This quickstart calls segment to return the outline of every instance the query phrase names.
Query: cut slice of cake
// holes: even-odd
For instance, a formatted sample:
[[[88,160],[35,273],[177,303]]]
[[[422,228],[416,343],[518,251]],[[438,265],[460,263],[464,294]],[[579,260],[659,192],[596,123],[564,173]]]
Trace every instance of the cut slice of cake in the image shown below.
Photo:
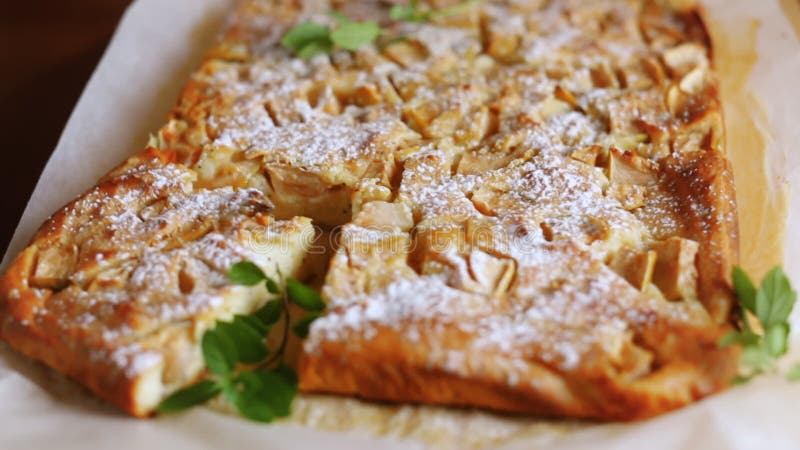
[[[265,291],[231,284],[226,275],[231,264],[248,259],[260,265],[268,273],[296,274],[314,232],[308,219],[276,220],[267,215],[271,206],[258,191],[238,188],[196,189],[194,173],[173,161],[174,153],[148,149],[111,173],[97,185],[50,218],[41,228],[28,247],[14,260],[0,282],[0,297],[4,299],[0,324],[0,336],[20,352],[40,360],[84,384],[97,395],[138,416],[147,416],[166,395],[198,378],[204,367],[198,341],[204,332],[218,320],[228,319],[234,314],[251,312],[267,299]]]
[[[698,292],[698,280],[715,279],[714,268],[694,264],[698,251],[708,251],[715,243],[674,236],[661,240],[615,197],[604,194],[610,181],[593,166],[550,150],[479,175],[453,175],[441,152],[433,150],[405,161],[399,197],[394,203],[376,202],[364,204],[358,217],[341,231],[341,246],[333,260],[323,292],[329,302],[327,315],[313,324],[300,365],[301,389],[392,401],[477,406],[504,411],[617,420],[647,417],[685,404],[724,387],[737,370],[735,350],[717,348],[717,342],[729,329],[710,316]]]

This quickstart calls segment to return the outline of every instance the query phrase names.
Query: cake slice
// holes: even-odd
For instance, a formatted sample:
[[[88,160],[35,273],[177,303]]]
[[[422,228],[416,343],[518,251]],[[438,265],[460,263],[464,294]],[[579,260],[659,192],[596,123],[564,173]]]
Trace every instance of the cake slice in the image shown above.
[[[0,296],[3,300],[0,316],[0,336],[15,349],[54,368],[81,382],[96,394],[136,416],[147,416],[167,394],[195,380],[205,368],[198,343],[204,331],[220,319],[227,320],[234,314],[252,312],[267,299],[263,289],[234,286],[227,278],[227,269],[240,260],[251,260],[270,273],[296,274],[313,234],[309,219],[276,220],[269,216],[270,203],[256,190],[231,188],[195,189],[196,174],[174,161],[175,153],[149,149],[132,158],[49,219],[0,279]]]
[[[714,243],[675,236],[660,240],[616,199],[602,193],[609,181],[592,166],[548,150],[483,175],[453,176],[441,152],[433,151],[406,162],[398,201],[366,203],[352,224],[345,226],[322,293],[329,300],[328,314],[314,323],[300,365],[301,389],[391,401],[476,406],[503,411],[612,420],[640,419],[680,406],[724,387],[737,370],[735,350],[717,348],[717,342],[730,328],[711,317],[702,300],[709,295],[698,288],[698,280],[716,279],[713,268],[694,264],[699,251],[707,252]]]

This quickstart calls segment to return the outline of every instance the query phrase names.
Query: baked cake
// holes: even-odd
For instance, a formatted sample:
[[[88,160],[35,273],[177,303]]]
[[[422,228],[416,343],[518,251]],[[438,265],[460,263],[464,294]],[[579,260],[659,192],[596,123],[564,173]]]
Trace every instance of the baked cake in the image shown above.
[[[724,153],[723,126],[709,38],[697,7],[656,0],[506,0],[473,2],[420,23],[390,20],[391,2],[246,0],[239,4],[221,38],[189,80],[167,122],[144,149],[48,220],[0,279],[1,335],[12,347],[67,374],[134,415],[147,416],[162,398],[202,374],[199,338],[213,321],[258,308],[267,293],[232,284],[223,276],[233,262],[249,259],[267,271],[299,276],[316,271],[308,255],[315,233],[335,237],[321,290],[328,312],[313,324],[299,356],[298,374],[301,391],[356,396],[368,400],[478,407],[507,412],[612,420],[641,419],[681,406],[724,388],[737,370],[737,350],[716,345],[731,327],[734,296],[729,277],[737,256],[737,222],[731,170]],[[374,45],[301,59],[280,44],[287,31],[304,20],[335,26],[334,9],[352,19],[377,21],[384,31]],[[430,0],[428,7],[438,11],[459,1]]]

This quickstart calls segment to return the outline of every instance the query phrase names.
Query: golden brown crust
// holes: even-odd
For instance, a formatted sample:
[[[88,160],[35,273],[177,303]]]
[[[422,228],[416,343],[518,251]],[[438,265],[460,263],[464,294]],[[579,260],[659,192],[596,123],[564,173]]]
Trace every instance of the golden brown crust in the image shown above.
[[[692,362],[676,363],[659,371],[656,375],[639,380],[631,386],[599,373],[570,378],[549,367],[537,364],[528,364],[523,373],[536,383],[511,385],[490,376],[463,377],[447,372],[425,368],[425,348],[407,346],[407,340],[402,334],[383,328],[368,341],[324,344],[319,354],[303,357],[300,368],[302,389],[311,392],[324,392],[399,403],[414,403],[487,408],[495,411],[550,416],[612,420],[634,420],[647,418],[685,405],[726,387],[725,379],[735,372],[736,364],[729,351],[720,350],[711,342],[702,349],[702,357]],[[508,360],[487,358],[485,364],[508,365]],[[359,346],[358,353],[343,347]]]

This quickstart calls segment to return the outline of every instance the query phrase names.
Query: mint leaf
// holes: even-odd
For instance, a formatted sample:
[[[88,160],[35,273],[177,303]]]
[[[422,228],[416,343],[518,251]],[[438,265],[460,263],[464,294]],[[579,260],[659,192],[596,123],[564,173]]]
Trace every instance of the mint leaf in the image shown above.
[[[754,333],[746,331],[741,332],[731,331],[722,337],[718,342],[718,346],[722,348],[728,347],[735,344],[748,345],[757,345],[761,338],[760,336]]]
[[[244,391],[252,395],[259,396],[269,407],[276,417],[284,417],[289,415],[291,403],[297,392],[296,385],[285,378],[284,374],[273,371],[256,371],[252,372],[243,372],[245,389]]]
[[[286,289],[290,300],[302,308],[307,311],[322,311],[325,307],[325,303],[319,294],[313,289],[293,279],[286,279]]]
[[[272,279],[268,277],[267,276],[266,283],[267,291],[273,294],[276,294],[280,293],[280,289],[277,283]]]
[[[800,381],[800,363],[795,363],[789,370],[787,374],[787,379],[790,381]]]
[[[340,25],[352,22],[347,16],[340,12],[335,10],[333,10],[328,12],[328,14],[336,20],[339,25]]]
[[[312,312],[306,316],[300,319],[293,325],[292,329],[295,334],[299,337],[305,339],[308,335],[311,323],[319,317],[319,313]]]
[[[215,332],[223,334],[231,340],[237,349],[238,361],[249,364],[257,363],[266,357],[267,353],[263,337],[259,330],[250,326],[246,321],[234,319],[234,322],[219,322],[216,327]]]
[[[431,18],[438,18],[450,16],[458,14],[464,12],[474,5],[481,2],[483,0],[466,0],[461,3],[434,11],[431,14]]]
[[[408,5],[395,5],[390,10],[390,18],[393,20],[409,22],[423,22],[438,18],[442,18],[458,14],[464,12],[473,5],[480,2],[482,0],[466,0],[458,4],[436,10],[432,10],[422,7],[415,1],[408,2]]]
[[[744,331],[728,333],[719,340],[718,345],[723,348],[734,344],[742,344],[741,364],[746,370],[734,382],[745,382],[762,373],[776,371],[778,358],[787,353],[790,328],[788,320],[795,303],[797,294],[792,288],[789,280],[780,267],[775,267],[766,274],[757,290],[751,280],[738,266],[732,273],[733,283],[741,306]],[[747,310],[755,314],[761,324],[762,334],[755,333],[749,324]]]
[[[250,392],[245,390],[238,397],[235,406],[241,415],[251,420],[259,422],[268,423],[274,421],[275,415],[268,402],[265,401],[259,393]]]
[[[272,371],[259,373],[262,379],[263,387],[261,391],[265,393],[266,400],[277,417],[285,417],[289,415],[291,410],[291,404],[297,393],[297,386],[285,379],[283,375]]]
[[[215,330],[207,330],[203,336],[201,343],[202,350],[206,365],[210,372],[224,378],[234,369],[239,358],[237,348],[230,338]]]
[[[240,394],[235,382],[230,379],[225,379],[222,384],[222,392],[225,397],[231,404],[235,405],[239,400]]]
[[[416,6],[409,4],[408,6],[398,5],[393,6],[390,10],[390,17],[392,20],[409,22],[423,22],[428,20],[430,16],[430,12],[421,10]]]
[[[298,381],[297,375],[294,370],[290,367],[282,364],[273,371],[280,376],[291,386],[296,390],[297,389]]]
[[[238,375],[237,380],[241,385],[241,391],[236,405],[242,415],[256,421],[269,422],[276,417],[284,417],[289,415],[292,402],[297,392],[296,387],[284,378],[282,374],[271,371],[243,371]]]
[[[740,333],[735,331],[731,331],[718,340],[717,345],[721,348],[725,348],[739,342]]]
[[[777,357],[784,355],[787,350],[787,342],[789,331],[789,326],[784,323],[779,323],[771,326],[767,329],[764,336],[767,350],[772,356]]]
[[[185,410],[191,407],[205,403],[219,394],[222,388],[218,383],[210,380],[205,380],[185,388],[178,390],[163,400],[158,406],[156,410],[159,413],[173,413]]]
[[[771,367],[774,360],[765,348],[748,346],[743,349],[740,363],[745,366],[752,368],[757,371],[761,372]]]
[[[260,268],[253,263],[248,261],[243,261],[235,264],[228,270],[228,277],[233,283],[248,286],[253,286],[268,278]]]
[[[283,303],[279,300],[273,300],[268,302],[257,311],[256,310],[255,316],[256,316],[267,325],[272,325],[278,322],[279,319],[283,310]]]
[[[740,385],[745,384],[749,382],[754,378],[762,372],[754,372],[747,375],[738,375],[730,382],[734,385]]]
[[[780,268],[776,267],[766,274],[761,285],[756,294],[756,314],[764,328],[769,328],[774,325],[786,322],[794,305],[796,298],[796,293],[792,289],[788,278]]]
[[[257,331],[261,337],[265,337],[270,333],[271,327],[258,317],[254,315],[252,316],[236,315],[234,321],[241,321],[251,328]]]
[[[381,29],[375,22],[349,22],[341,23],[334,31],[330,33],[330,39],[336,45],[344,49],[354,51],[372,43],[380,33]]]
[[[311,42],[296,52],[298,56],[304,59],[307,59],[320,54],[326,54],[331,52],[333,48],[333,43],[328,40],[323,41]]]
[[[330,31],[328,27],[320,24],[309,22],[304,22],[294,27],[285,34],[281,41],[282,46],[296,53],[313,43],[319,43],[329,41]]]
[[[297,376],[292,369],[282,364],[290,329],[303,336],[307,335],[310,324],[326,306],[318,292],[294,279],[284,279],[279,270],[280,284],[274,282],[252,263],[244,261],[232,266],[230,277],[237,282],[253,285],[265,280],[267,289],[274,294],[280,294],[282,298],[270,300],[251,315],[235,315],[231,321],[219,321],[202,335],[201,346],[207,371],[211,379],[178,391],[163,402],[158,411],[178,411],[206,401],[222,393],[229,403],[237,408],[241,415],[255,421],[266,422],[288,415],[298,388]],[[282,328],[282,339],[275,354],[268,358],[267,338],[273,326],[282,319],[285,313],[285,322]],[[288,300],[311,312],[292,326],[289,310],[286,306]]]
[[[733,283],[738,297],[742,305],[745,309],[755,313],[756,309],[756,289],[748,275],[739,267],[735,267],[733,270]]]

